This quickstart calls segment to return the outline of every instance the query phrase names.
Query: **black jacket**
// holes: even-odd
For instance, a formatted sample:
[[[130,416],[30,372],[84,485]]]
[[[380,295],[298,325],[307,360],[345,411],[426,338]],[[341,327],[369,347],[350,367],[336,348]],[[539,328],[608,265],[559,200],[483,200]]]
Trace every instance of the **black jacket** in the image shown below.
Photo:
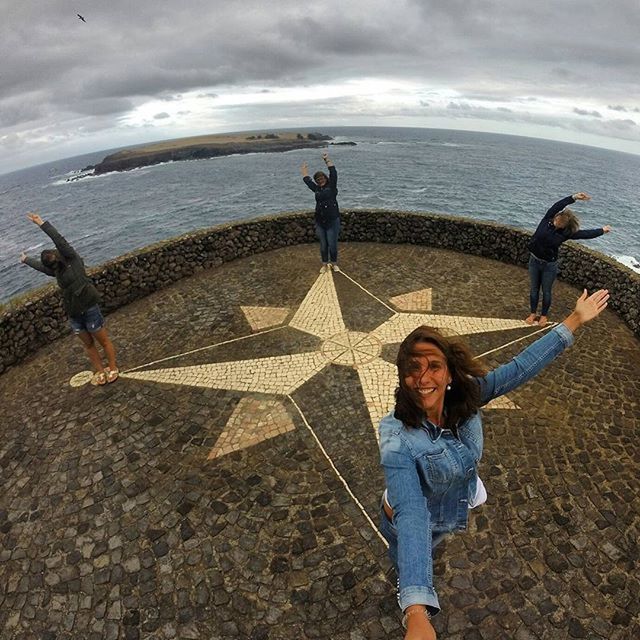
[[[567,206],[575,201],[571,195],[557,202],[549,209],[539,224],[529,244],[529,250],[535,257],[549,262],[556,261],[558,257],[558,251],[562,243],[571,239],[590,239],[603,235],[603,229],[580,230],[573,234],[564,229],[558,229],[553,224],[553,218]]]
[[[315,192],[316,205],[315,210],[315,219],[316,223],[325,228],[329,227],[333,221],[339,218],[340,214],[336,197],[338,192],[337,185],[337,172],[334,166],[329,166],[329,183],[322,188],[317,185],[310,176],[305,176],[303,179],[308,188]]]
[[[86,273],[82,259],[70,245],[49,222],[45,221],[40,227],[53,241],[63,260],[62,264],[58,263],[55,269],[44,266],[39,259],[29,257],[24,261],[27,265],[52,277],[56,277],[59,286],[62,292],[65,309],[70,317],[77,317],[101,301],[98,292]]]

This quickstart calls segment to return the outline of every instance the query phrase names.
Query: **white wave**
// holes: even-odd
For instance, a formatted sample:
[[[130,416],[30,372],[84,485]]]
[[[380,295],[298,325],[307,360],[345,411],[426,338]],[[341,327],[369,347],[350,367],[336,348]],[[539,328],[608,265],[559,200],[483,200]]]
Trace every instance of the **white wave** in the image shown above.
[[[640,262],[636,258],[632,256],[620,255],[613,255],[612,257],[621,263],[630,268],[640,274]]]

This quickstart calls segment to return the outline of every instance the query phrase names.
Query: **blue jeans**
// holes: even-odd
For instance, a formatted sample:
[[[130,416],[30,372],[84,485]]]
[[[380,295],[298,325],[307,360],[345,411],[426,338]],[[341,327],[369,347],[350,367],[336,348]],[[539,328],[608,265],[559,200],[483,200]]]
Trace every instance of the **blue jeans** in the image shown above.
[[[324,264],[329,262],[337,263],[338,257],[338,238],[340,230],[340,218],[338,217],[326,228],[316,223],[316,234],[320,242],[321,259]]]
[[[541,316],[547,316],[551,305],[553,284],[557,276],[558,269],[558,265],[557,261],[549,262],[536,258],[534,255],[530,255],[528,268],[529,272],[530,286],[530,309],[532,314],[536,313],[538,305],[540,286],[542,289],[542,307]]]

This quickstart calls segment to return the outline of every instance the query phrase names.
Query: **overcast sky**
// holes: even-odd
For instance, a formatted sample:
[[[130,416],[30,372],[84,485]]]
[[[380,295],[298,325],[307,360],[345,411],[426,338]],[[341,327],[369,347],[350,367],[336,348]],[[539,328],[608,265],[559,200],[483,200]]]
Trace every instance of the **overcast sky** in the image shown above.
[[[640,153],[640,1],[546,0],[327,0],[311,3],[298,0],[110,0],[102,2],[83,0],[0,0],[0,173],[81,153],[160,139],[247,129],[340,125],[414,126],[480,130],[557,139]]]

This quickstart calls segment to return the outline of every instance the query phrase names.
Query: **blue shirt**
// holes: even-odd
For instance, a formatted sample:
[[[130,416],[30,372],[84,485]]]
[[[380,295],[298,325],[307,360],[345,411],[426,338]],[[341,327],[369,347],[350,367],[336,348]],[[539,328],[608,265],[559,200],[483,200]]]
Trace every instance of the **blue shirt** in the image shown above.
[[[382,419],[379,428],[381,462],[384,471],[389,503],[393,510],[393,525],[397,540],[397,548],[392,551],[397,563],[400,605],[403,610],[413,604],[426,604],[432,613],[437,613],[440,609],[437,595],[433,585],[432,566],[432,539],[434,534],[466,529],[469,501],[476,494],[477,470],[483,452],[483,435],[481,415],[476,413],[459,425],[457,438],[449,429],[441,429],[425,420],[420,428],[407,428],[391,413]],[[564,324],[560,324],[548,333],[530,345],[508,363],[497,368],[477,380],[480,387],[482,405],[513,390],[536,375],[567,347],[573,343],[573,334]]]

